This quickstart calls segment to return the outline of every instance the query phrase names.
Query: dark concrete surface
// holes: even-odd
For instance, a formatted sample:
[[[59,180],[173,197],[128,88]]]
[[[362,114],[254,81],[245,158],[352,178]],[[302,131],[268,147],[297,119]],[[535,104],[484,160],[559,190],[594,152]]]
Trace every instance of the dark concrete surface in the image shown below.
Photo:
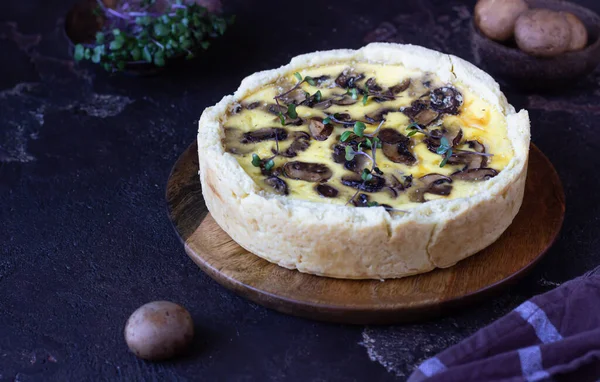
[[[4,0],[0,2],[0,343],[0,381],[172,381],[195,380],[220,381],[373,381],[404,380],[416,363],[455,343],[533,295],[546,291],[596,266],[600,260],[598,230],[600,226],[600,177],[597,173],[600,155],[600,74],[599,70],[579,85],[550,94],[523,94],[505,87],[511,104],[531,111],[533,140],[555,165],[563,181],[567,199],[567,215],[561,235],[542,263],[522,282],[493,299],[432,322],[394,327],[357,327],[319,323],[278,314],[239,298],[210,280],[188,259],[166,216],[164,196],[165,185],[172,163],[195,137],[197,120],[203,109],[235,90],[241,79],[252,72],[285,64],[295,54],[324,49],[361,47],[367,35],[385,21],[397,30],[385,38],[432,47],[473,60],[467,27],[474,1],[442,0],[384,1],[308,1],[300,2],[225,0],[225,11],[237,14],[237,23],[223,39],[199,59],[155,77],[109,76],[91,67],[72,65],[63,29],[64,17],[73,0]],[[187,306],[197,325],[197,337],[190,356],[157,365],[140,361],[128,352],[121,333],[128,315],[139,306],[155,299],[171,300]],[[600,13],[600,3],[594,0],[580,1]]]

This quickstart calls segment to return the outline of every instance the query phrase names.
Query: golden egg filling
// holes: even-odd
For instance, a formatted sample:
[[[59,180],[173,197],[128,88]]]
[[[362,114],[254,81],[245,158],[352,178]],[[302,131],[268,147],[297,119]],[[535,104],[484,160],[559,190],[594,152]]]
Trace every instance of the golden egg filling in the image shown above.
[[[505,168],[513,156],[513,150],[507,134],[507,121],[502,112],[471,92],[459,82],[443,83],[436,75],[395,65],[356,62],[312,67],[285,75],[232,105],[221,122],[224,130],[223,144],[226,151],[233,155],[247,174],[266,192],[309,201],[361,207],[381,206],[390,212],[405,210],[435,199],[453,199],[471,196]]]

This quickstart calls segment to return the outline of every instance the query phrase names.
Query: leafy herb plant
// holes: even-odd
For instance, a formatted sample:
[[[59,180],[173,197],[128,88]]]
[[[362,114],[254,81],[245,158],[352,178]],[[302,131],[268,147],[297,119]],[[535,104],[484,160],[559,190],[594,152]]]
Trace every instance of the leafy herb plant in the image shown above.
[[[144,0],[140,1],[122,0],[117,9],[106,7],[102,0],[97,0],[98,6],[95,13],[104,16],[105,22],[102,30],[96,33],[95,42],[87,44],[76,44],[73,57],[77,61],[90,61],[101,66],[109,72],[123,71],[129,63],[148,63],[162,68],[169,58],[182,57],[192,58],[202,49],[208,49],[211,40],[224,34],[227,27],[233,22],[233,18],[228,20],[211,13],[197,3],[185,4],[180,0],[166,0],[166,9],[161,12],[156,11],[157,0]]]

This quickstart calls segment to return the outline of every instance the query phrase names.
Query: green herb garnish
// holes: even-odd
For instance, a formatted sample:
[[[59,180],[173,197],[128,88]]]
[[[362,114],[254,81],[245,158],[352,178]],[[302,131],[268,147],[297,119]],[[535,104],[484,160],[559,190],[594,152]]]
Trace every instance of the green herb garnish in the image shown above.
[[[348,140],[352,133],[351,131],[346,131],[342,133],[340,139],[343,143],[344,142]]]
[[[322,96],[322,94],[320,90],[318,90],[314,95],[314,99],[316,103],[321,102]]]
[[[361,177],[364,182],[372,180],[373,177],[371,173],[372,172],[367,169],[363,169],[362,174],[361,172]]]
[[[295,72],[294,75],[298,80],[299,81],[303,81],[303,77],[301,76],[299,72]]]
[[[354,125],[354,129],[353,130],[356,135],[360,137],[363,137],[364,133],[365,128],[366,130],[366,125],[362,122],[361,121],[357,121]]]
[[[194,2],[186,5],[180,1],[169,0],[164,14],[153,12],[154,0],[146,0],[139,3],[129,0],[120,1],[119,7],[115,9],[106,7],[103,2],[98,1],[97,13],[106,20],[102,31],[98,32],[93,43],[77,44],[74,50],[74,61],[88,60],[101,65],[106,71],[113,72],[124,70],[128,64],[149,63],[159,67],[165,66],[167,59],[178,57],[194,58],[201,49],[206,50],[210,45],[210,40],[223,35],[228,25],[232,23],[233,19],[228,20],[210,13],[203,7]]]
[[[436,153],[440,155],[444,155],[444,159],[440,162],[440,167],[444,167],[447,163],[449,159],[452,155],[453,154],[451,145],[447,138],[444,135],[440,140],[440,146],[437,148]]]
[[[349,161],[353,160],[356,154],[354,150],[353,150],[351,146],[346,146],[345,149],[345,158],[348,162]]]
[[[285,125],[285,118],[282,112],[280,112],[279,111],[278,116],[282,125]]]
[[[348,94],[350,94],[352,98],[352,99],[357,100],[358,98],[358,90],[355,88],[352,88],[348,89]]]
[[[315,87],[316,83],[312,77],[308,76],[306,76],[304,80],[310,85]]]
[[[252,154],[252,160],[251,162],[254,167],[260,167],[261,163],[261,158],[256,154]]]
[[[265,163],[264,168],[266,171],[270,171],[274,166],[274,164],[275,164],[273,159],[270,159]]]
[[[323,124],[327,124],[331,123],[331,118],[329,117],[325,117],[327,118],[323,119]]]
[[[377,202],[373,201],[371,202],[367,202],[367,206],[370,207],[374,207],[379,206],[379,203]]]
[[[296,111],[296,105],[292,103],[288,105],[288,109],[287,114],[290,118],[295,119],[299,116],[298,115]]]
[[[368,101],[369,96],[366,92],[363,96],[362,101],[362,103],[365,107]]]

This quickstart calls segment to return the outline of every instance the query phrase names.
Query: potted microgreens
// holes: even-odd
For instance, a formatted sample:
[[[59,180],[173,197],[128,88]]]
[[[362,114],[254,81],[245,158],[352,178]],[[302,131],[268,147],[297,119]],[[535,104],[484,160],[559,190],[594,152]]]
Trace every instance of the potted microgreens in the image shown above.
[[[118,72],[123,71],[141,73],[153,72],[163,67],[171,60],[183,58],[192,58],[210,46],[212,40],[222,35],[233,20],[223,18],[200,4],[200,0],[85,0],[74,7],[67,17],[66,30],[68,36],[74,44],[73,53],[75,61],[88,61],[101,66],[108,72]]]

